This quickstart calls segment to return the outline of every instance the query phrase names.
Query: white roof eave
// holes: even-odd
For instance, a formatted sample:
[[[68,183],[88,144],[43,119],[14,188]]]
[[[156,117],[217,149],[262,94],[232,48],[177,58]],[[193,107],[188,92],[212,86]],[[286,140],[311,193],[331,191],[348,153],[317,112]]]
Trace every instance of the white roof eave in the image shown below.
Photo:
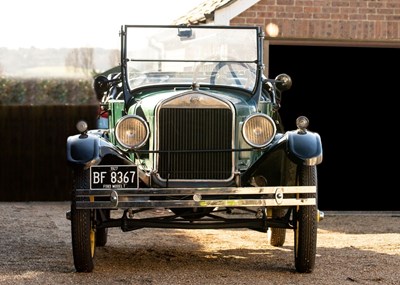
[[[207,21],[207,24],[222,25],[230,25],[230,21],[235,17],[260,1],[261,0],[238,0],[229,5],[219,8],[218,9],[214,11],[214,19],[213,23]]]

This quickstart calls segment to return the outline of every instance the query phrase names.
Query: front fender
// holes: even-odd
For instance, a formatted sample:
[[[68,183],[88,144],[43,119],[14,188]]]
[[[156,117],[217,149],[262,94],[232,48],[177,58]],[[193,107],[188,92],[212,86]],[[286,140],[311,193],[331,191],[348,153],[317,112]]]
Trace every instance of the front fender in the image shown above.
[[[72,164],[85,166],[89,166],[93,164],[99,164],[103,160],[105,156],[110,155],[117,157],[117,159],[129,163],[129,159],[112,144],[103,138],[99,136],[90,133],[88,134],[83,134],[71,136],[67,138],[67,161]]]
[[[287,149],[289,158],[297,164],[301,163],[305,165],[316,165],[321,163],[323,157],[322,144],[321,139],[318,133],[307,131],[301,132],[303,131],[294,130],[296,131],[289,131],[286,133],[287,139]]]

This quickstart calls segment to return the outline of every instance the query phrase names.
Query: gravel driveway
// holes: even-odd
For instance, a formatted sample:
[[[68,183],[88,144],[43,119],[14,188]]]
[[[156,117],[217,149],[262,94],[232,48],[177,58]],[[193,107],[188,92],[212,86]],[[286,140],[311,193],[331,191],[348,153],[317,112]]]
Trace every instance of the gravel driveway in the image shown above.
[[[143,229],[125,233],[117,228],[109,229],[109,241],[105,247],[97,249],[95,270],[91,273],[76,273],[73,266],[70,229],[70,223],[65,217],[65,213],[69,208],[69,202],[51,202],[11,203],[1,202],[0,207],[1,225],[0,248],[0,284],[138,284],[142,285],[155,284],[230,284],[294,284],[375,284],[400,285],[400,212],[367,213],[353,212],[325,212],[325,219],[319,223],[317,256],[315,271],[310,274],[299,274],[294,271],[293,236],[291,230],[287,235],[286,244],[281,248],[270,247],[266,239],[266,234],[248,230],[195,230]]]

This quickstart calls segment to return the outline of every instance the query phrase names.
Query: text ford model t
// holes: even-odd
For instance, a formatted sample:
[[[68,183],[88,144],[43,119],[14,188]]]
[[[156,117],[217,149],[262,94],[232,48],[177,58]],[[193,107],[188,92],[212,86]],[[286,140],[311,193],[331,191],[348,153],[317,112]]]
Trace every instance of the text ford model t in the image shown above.
[[[67,159],[75,173],[71,207],[66,216],[71,222],[72,244],[74,264],[77,272],[91,272],[94,268],[95,247],[106,246],[108,227],[119,227],[123,232],[146,228],[214,229],[233,228],[251,229],[269,234],[269,243],[273,246],[283,246],[287,229],[294,231],[294,264],[297,272],[310,272],[314,269],[317,244],[317,223],[323,216],[317,206],[317,166],[322,160],[322,147],[319,134],[308,130],[308,119],[302,115],[296,120],[297,130],[284,130],[278,113],[282,92],[292,85],[289,75],[281,74],[272,79],[263,76],[263,31],[257,27],[189,26],[140,26],[126,25],[121,27],[121,62],[119,66],[95,78],[94,89],[100,101],[102,111],[108,114],[108,127],[88,130],[85,122],[78,122],[77,127],[80,133],[67,138]]]

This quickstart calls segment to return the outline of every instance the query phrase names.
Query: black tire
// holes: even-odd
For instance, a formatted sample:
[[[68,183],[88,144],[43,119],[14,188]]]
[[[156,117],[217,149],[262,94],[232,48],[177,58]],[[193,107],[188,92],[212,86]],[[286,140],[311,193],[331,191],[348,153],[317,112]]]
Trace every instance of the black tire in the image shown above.
[[[97,228],[96,231],[96,239],[95,237],[97,247],[102,247],[106,245],[108,240],[108,228]],[[110,210],[103,210],[102,209],[103,213],[107,219],[110,218]],[[98,211],[97,216],[98,218],[101,214]],[[102,210],[98,210],[100,211]]]
[[[299,206],[295,214],[296,220],[296,226],[294,239],[295,267],[297,272],[304,273],[310,273],[314,270],[317,245],[317,208],[316,204],[311,206]],[[316,166],[300,166],[298,170],[298,186],[317,186],[317,171]],[[317,194],[304,194],[303,198],[317,198]]]
[[[71,206],[71,224],[72,246],[74,265],[77,272],[92,272],[94,268],[94,263],[95,247],[96,243],[95,238],[96,238],[95,229],[93,225],[93,210],[81,209],[76,209],[75,199],[74,197]],[[84,189],[88,188],[89,180],[89,173],[87,169],[86,171],[79,171],[74,174],[74,189]]]
[[[270,245],[277,247],[281,247],[284,245],[286,238],[286,228],[270,228],[271,233],[270,234]],[[284,217],[286,213],[286,209],[278,208],[272,210],[272,214],[273,218],[279,218]]]

